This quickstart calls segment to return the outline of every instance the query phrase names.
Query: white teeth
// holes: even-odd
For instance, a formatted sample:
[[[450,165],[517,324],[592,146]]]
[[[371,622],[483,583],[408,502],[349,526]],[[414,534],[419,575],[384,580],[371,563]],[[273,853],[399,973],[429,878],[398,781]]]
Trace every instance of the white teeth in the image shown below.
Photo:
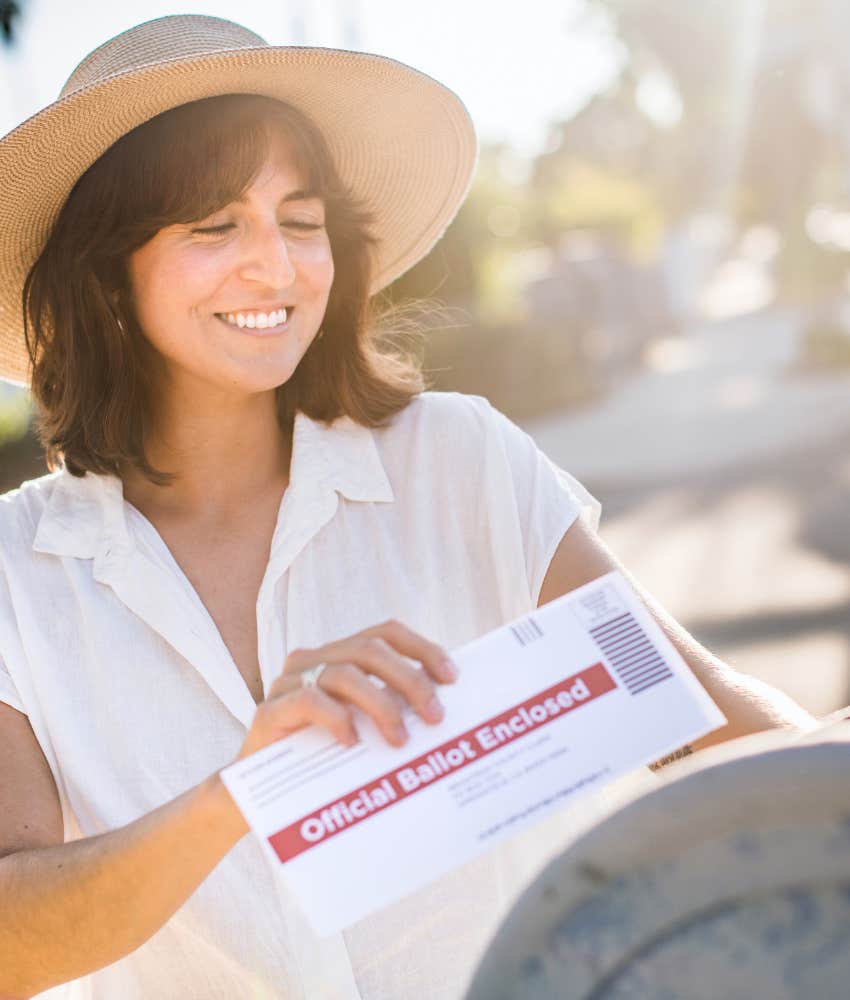
[[[235,313],[219,314],[225,321],[240,328],[248,327],[250,329],[265,329],[281,325],[286,322],[288,313],[286,307],[269,313]]]

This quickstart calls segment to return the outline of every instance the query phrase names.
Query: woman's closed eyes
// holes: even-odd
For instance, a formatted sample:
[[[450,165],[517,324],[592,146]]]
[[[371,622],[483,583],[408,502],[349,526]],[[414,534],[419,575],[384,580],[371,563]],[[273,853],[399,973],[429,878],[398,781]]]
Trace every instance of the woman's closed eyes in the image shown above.
[[[282,227],[304,231],[313,231],[323,229],[325,224],[319,223],[312,223],[297,221],[287,221],[280,224]],[[194,228],[190,231],[194,234],[205,235],[217,235],[222,234],[228,230],[234,228],[234,224],[229,223],[216,226]]]

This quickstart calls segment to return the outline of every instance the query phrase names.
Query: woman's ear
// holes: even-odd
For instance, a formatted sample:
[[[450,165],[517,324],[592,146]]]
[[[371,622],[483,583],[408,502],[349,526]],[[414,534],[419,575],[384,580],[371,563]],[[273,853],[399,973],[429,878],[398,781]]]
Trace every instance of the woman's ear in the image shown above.
[[[127,328],[127,324],[124,319],[126,312],[126,305],[120,289],[114,288],[106,292],[106,297],[111,312],[120,331],[125,334]]]

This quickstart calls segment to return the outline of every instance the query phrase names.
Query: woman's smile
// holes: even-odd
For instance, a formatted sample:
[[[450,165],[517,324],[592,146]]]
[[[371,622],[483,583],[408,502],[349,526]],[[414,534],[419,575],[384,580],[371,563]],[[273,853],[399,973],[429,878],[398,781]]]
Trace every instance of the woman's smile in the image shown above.
[[[289,329],[291,317],[294,311],[294,305],[269,311],[244,311],[220,313],[215,314],[218,319],[230,326],[256,336],[271,336]]]

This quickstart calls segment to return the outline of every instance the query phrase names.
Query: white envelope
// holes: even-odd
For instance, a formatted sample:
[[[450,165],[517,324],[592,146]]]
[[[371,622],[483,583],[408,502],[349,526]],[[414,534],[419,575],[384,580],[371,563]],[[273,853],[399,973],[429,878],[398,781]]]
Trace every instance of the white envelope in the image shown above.
[[[329,935],[408,894],[593,788],[653,761],[723,725],[726,721],[620,572],[607,575],[451,652],[461,674],[457,683],[438,688],[446,713],[440,725],[426,725],[410,710],[404,718],[411,736],[403,748],[390,747],[365,713],[358,716],[359,743],[349,749],[315,726],[302,730],[220,771],[225,785],[319,935]]]

